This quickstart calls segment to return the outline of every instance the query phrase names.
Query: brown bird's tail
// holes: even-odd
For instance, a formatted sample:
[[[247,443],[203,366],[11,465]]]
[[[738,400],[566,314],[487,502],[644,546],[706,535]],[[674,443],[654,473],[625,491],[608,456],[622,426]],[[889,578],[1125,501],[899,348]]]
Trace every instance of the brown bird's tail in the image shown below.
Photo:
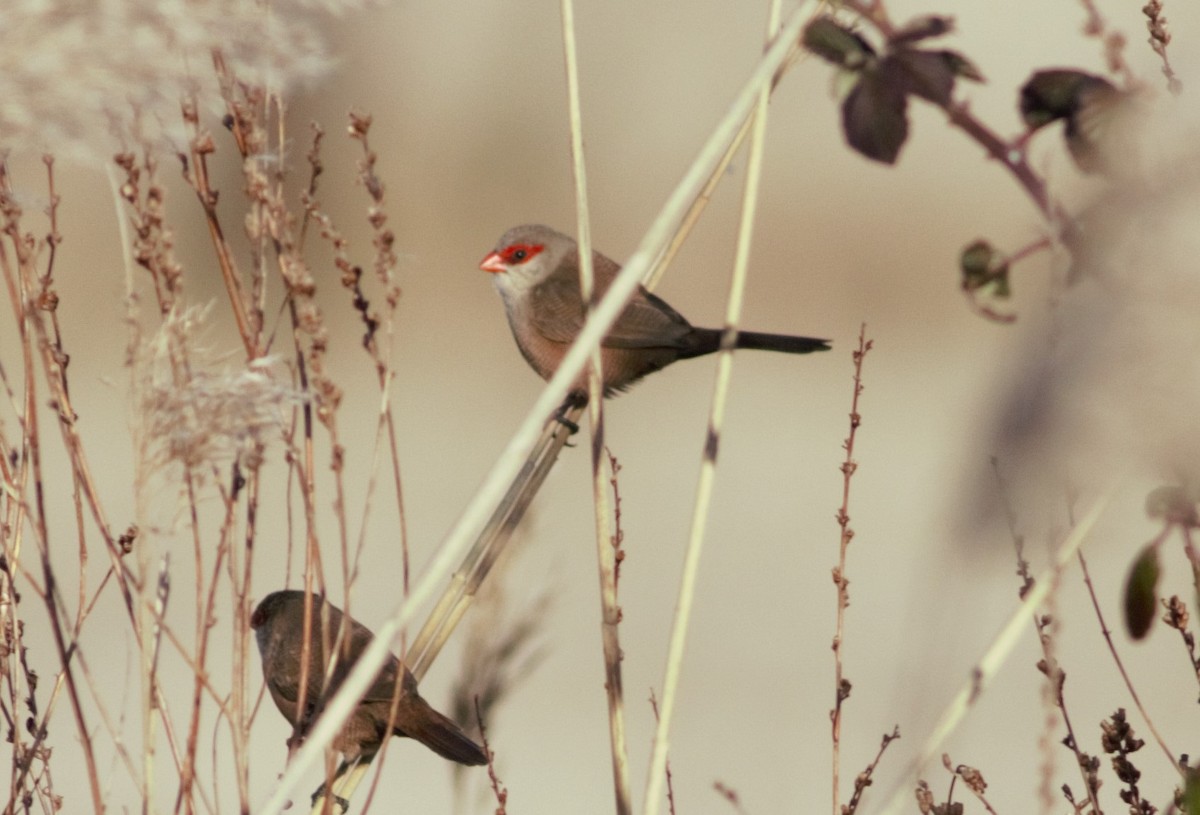
[[[831,350],[829,340],[797,336],[745,331],[739,331],[736,343],[736,348],[767,350],[798,354],[826,350]]]
[[[738,331],[735,347],[743,349],[766,350],[797,354],[810,353],[816,351],[831,350],[829,340],[806,337],[747,331]],[[689,347],[680,354],[680,358],[688,358],[716,352],[719,348],[721,333],[719,329],[695,328],[689,336]]]
[[[420,710],[413,710],[411,715],[404,716],[404,729],[396,727],[396,734],[413,738],[444,758],[469,766],[483,765],[487,763],[487,756],[482,748],[466,735],[457,724],[421,700]]]

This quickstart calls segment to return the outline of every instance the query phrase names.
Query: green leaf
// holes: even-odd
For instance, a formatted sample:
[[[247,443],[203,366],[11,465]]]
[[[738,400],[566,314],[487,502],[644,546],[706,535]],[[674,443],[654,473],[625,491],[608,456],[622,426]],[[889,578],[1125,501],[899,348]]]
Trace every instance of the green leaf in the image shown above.
[[[836,65],[852,70],[858,70],[875,59],[876,52],[863,37],[826,15],[815,19],[806,26],[802,35],[802,45],[818,56]]]
[[[908,135],[907,102],[903,77],[896,70],[886,71],[877,68],[863,71],[860,80],[844,101],[842,108],[844,133],[850,146],[868,158],[888,164],[894,164]]]
[[[1135,641],[1145,637],[1154,621],[1158,608],[1157,585],[1160,575],[1160,570],[1157,546],[1151,544],[1144,548],[1133,565],[1126,582],[1124,597],[1125,622],[1130,635]]]
[[[975,292],[989,285],[993,286],[993,295],[1000,298],[1008,298],[1011,293],[1008,279],[1009,265],[1006,257],[985,240],[980,239],[965,247],[960,256],[961,285],[965,291]]]
[[[1200,815],[1200,772],[1195,769],[1189,769],[1186,775],[1186,781],[1183,792],[1181,805],[1184,815]]]

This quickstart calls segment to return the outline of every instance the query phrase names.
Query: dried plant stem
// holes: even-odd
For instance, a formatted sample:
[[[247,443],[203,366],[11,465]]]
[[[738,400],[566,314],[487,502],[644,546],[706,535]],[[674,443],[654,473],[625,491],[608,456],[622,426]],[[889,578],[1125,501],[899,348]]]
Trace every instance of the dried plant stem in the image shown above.
[[[1177,95],[1183,91],[1182,82],[1171,65],[1167,52],[1167,47],[1171,41],[1171,34],[1167,27],[1167,19],[1163,14],[1163,0],[1150,0],[1142,7],[1142,12],[1147,18],[1147,28],[1150,35],[1148,41],[1155,53],[1160,57],[1162,64],[1162,74],[1167,80],[1168,90],[1172,93]]]
[[[601,627],[616,815],[630,815],[632,809],[625,727],[619,624],[621,614],[617,601],[616,566],[608,488],[612,477],[605,452],[604,394],[601,351],[598,345],[592,349],[588,371],[588,409],[591,438],[592,487],[601,611]],[[561,0],[562,34],[568,97],[568,112],[577,214],[581,295],[586,308],[590,308],[595,296],[587,185],[575,34],[573,0]]]
[[[46,519],[45,488],[41,465],[41,438],[37,411],[38,403],[33,348],[35,332],[42,355],[42,366],[72,464],[76,485],[85,479],[73,410],[66,392],[63,358],[56,352],[37,309],[37,299],[34,295],[36,274],[36,244],[21,233],[20,210],[13,193],[6,163],[0,160],[0,209],[3,215],[2,233],[12,244],[12,260],[0,242],[0,267],[5,278],[18,327],[24,373],[24,397],[21,414],[22,440],[33,491],[33,506],[27,509],[41,560],[45,605],[79,738],[82,744],[94,809],[99,813],[104,808],[96,762],[75,679],[70,663],[74,648],[67,645],[59,607],[60,599],[49,553],[50,542]],[[30,751],[20,774],[23,780],[35,756],[35,749]],[[35,735],[35,745],[45,737],[45,723]],[[20,778],[12,791],[14,799],[21,782]]]
[[[200,131],[199,116],[196,99],[184,100],[182,111],[184,121],[191,125],[193,132],[190,149],[190,175],[185,169],[185,178],[195,191],[205,217],[234,318],[248,359],[258,358],[257,341],[252,330],[246,311],[245,296],[232,251],[224,234],[217,212],[217,195],[211,186],[207,165],[207,156],[215,150],[210,134]]]
[[[1112,640],[1111,631],[1108,627],[1100,607],[1083,552],[1081,550],[1076,554],[1082,570],[1083,578],[1104,638],[1113,659],[1133,701],[1148,728],[1172,767],[1186,779],[1187,775],[1186,767],[1181,765],[1176,756],[1168,747],[1145,708],[1129,676]]]
[[[1056,570],[1049,577],[1051,584],[1046,594],[1044,606],[1046,613],[1041,615],[1037,609],[1032,616],[1043,658],[1037,665],[1047,680],[1044,692],[1048,710],[1046,744],[1050,743],[1049,735],[1054,723],[1053,710],[1057,710],[1067,734],[1064,742],[1074,754],[1076,767],[1080,773],[1080,778],[1094,813],[1100,812],[1096,786],[1093,778],[1089,776],[1087,757],[1081,748],[1068,710],[1064,691],[1066,675],[1055,654],[1058,629],[1057,596],[1061,583],[1061,570]]]
[[[731,378],[737,327],[741,313],[760,187],[768,108],[771,86],[766,82],[757,89],[748,154],[737,243],[706,436],[701,463],[690,531],[681,578],[665,669],[662,697],[642,807],[643,815],[657,815],[661,803],[670,729],[694,598],[696,582],[714,484],[720,437]],[[779,28],[779,0],[771,0],[767,39],[775,35]],[[780,32],[770,54],[788,37]]]
[[[19,211],[13,203],[11,211],[5,212],[3,231],[12,241],[16,260],[15,273],[6,253],[0,247],[0,260],[20,331],[27,382],[26,393],[28,398],[33,375],[32,336],[30,326],[35,333],[52,406],[55,410],[59,428],[72,470],[72,477],[87,499],[87,504],[98,533],[103,539],[113,567],[126,609],[136,631],[137,625],[133,596],[136,580],[125,567],[121,559],[124,553],[113,535],[102,505],[79,434],[77,418],[66,387],[65,360],[55,349],[32,295],[36,274],[33,250],[34,242],[21,235],[18,221]],[[6,164],[0,159],[0,201],[11,202],[15,200]],[[26,444],[31,447],[41,443],[26,426]],[[40,498],[43,485],[35,479],[34,484],[35,495]],[[31,406],[27,401],[25,408],[27,414]]]
[[[445,579],[489,517],[489,508],[496,507],[523,466],[522,462],[536,441],[548,415],[559,406],[586,363],[591,351],[610,329],[652,262],[669,240],[680,218],[701,189],[759,98],[760,89],[769,88],[777,70],[793,52],[794,44],[816,0],[808,0],[792,13],[709,138],[648,229],[640,243],[589,316],[575,342],[486,477],[483,484],[443,540],[425,573],[416,581],[411,594],[377,630],[376,637],[319,718],[261,812],[277,813],[346,720],[389,654],[392,642],[420,605],[432,597],[436,584]]]
[[[666,789],[666,795],[669,815],[676,815],[672,773],[669,758],[664,765],[664,781]],[[658,704],[654,691],[651,689],[649,699],[656,723],[659,717]]]
[[[866,790],[873,782],[873,776],[888,746],[894,741],[900,738],[900,732],[897,724],[891,733],[886,733],[882,736],[880,746],[875,756],[865,770],[856,777],[853,792],[849,801],[843,810],[837,811],[836,815],[852,815],[856,812]]]
[[[858,465],[853,457],[857,431],[860,425],[859,398],[863,390],[862,379],[862,364],[873,343],[865,338],[865,323],[860,328],[857,348],[853,353],[854,372],[849,434],[842,445],[847,454],[840,468],[843,475],[843,499],[836,516],[840,531],[838,563],[832,574],[837,596],[835,634],[831,645],[835,660],[835,704],[830,713],[832,741],[832,791],[833,815],[841,815],[840,798],[840,756],[842,707],[850,692],[850,683],[844,676],[842,649],[844,638],[844,625],[845,611],[849,604],[848,586],[850,581],[846,578],[846,553],[855,533],[850,525],[849,506],[851,482]]]
[[[976,664],[967,680],[947,706],[937,724],[926,740],[919,755],[913,760],[897,782],[882,811],[883,815],[894,815],[906,808],[911,790],[910,783],[927,764],[940,752],[942,744],[952,734],[1004,664],[1017,642],[1030,616],[1044,601],[1053,584],[1054,574],[1061,571],[1073,556],[1092,529],[1111,500],[1111,494],[1107,493],[1097,499],[1060,545],[1054,563],[1036,580],[982,657]]]

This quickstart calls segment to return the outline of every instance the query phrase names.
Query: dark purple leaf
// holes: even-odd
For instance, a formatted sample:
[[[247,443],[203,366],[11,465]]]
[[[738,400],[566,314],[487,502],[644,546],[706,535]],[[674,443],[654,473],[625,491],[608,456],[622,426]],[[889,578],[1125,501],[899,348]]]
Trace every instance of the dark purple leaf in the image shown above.
[[[913,49],[901,48],[884,58],[880,70],[894,75],[894,82],[901,84],[905,90],[938,105],[944,106],[950,103],[956,76],[949,64],[940,53]]]
[[[860,80],[845,100],[842,107],[844,132],[850,146],[868,158],[888,164],[894,164],[907,137],[908,127],[906,112],[907,103],[903,81],[899,81],[895,73],[875,69],[862,72]]]
[[[953,17],[933,15],[925,15],[912,19],[895,32],[888,42],[894,45],[912,43],[923,39],[940,36],[950,32],[953,28],[954,22]]]

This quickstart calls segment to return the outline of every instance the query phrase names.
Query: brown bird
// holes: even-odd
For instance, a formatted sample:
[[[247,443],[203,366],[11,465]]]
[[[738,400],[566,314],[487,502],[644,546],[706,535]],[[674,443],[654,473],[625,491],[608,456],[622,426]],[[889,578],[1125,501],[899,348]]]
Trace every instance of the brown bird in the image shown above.
[[[346,766],[374,754],[389,735],[406,736],[417,740],[444,758],[466,765],[487,764],[487,754],[450,719],[432,708],[419,694],[415,677],[391,654],[386,663],[332,744],[345,756]],[[295,727],[299,719],[300,673],[303,646],[305,593],[294,589],[271,593],[261,601],[251,616],[250,625],[255,631],[267,687],[279,711]],[[344,614],[333,605],[328,605],[328,628],[322,631],[322,597],[312,594],[312,622],[303,720],[299,729],[302,738],[325,704],[335,693],[375,635],[351,618],[344,647],[334,652],[337,662],[330,674],[327,692],[322,693],[331,653],[337,642]],[[402,684],[392,728],[387,728],[397,680]]]
[[[481,263],[480,269],[494,274],[493,281],[502,298],[514,338],[524,358],[543,379],[551,378],[584,324],[584,310],[579,281],[579,253],[575,240],[544,225],[522,225],[508,230]],[[722,331],[695,327],[664,301],[640,285],[601,343],[604,393],[607,397],[624,390],[644,376],[679,360],[717,352]],[[828,340],[786,335],[738,331],[736,348],[770,350],[796,354],[830,349]],[[602,297],[619,271],[620,265],[597,251],[592,254],[596,290]],[[586,376],[582,374],[573,385],[570,400],[586,402]]]

